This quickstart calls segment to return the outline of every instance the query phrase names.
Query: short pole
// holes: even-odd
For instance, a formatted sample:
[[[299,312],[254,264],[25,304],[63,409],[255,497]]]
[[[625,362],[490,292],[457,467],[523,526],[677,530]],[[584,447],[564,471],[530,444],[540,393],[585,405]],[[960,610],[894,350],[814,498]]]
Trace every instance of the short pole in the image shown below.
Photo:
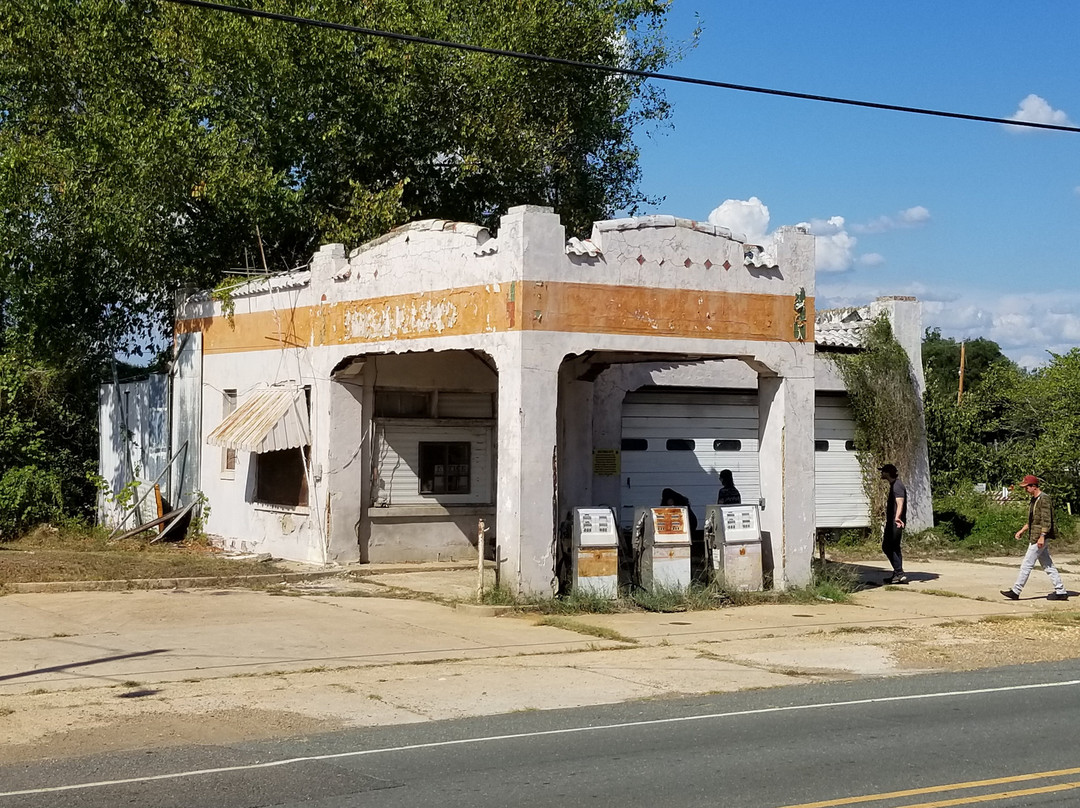
[[[485,537],[487,530],[484,519],[480,518],[478,521],[477,534],[477,543],[478,559],[477,572],[478,576],[477,583],[477,599],[481,600],[483,595],[484,587],[484,572],[485,550],[486,541]]]

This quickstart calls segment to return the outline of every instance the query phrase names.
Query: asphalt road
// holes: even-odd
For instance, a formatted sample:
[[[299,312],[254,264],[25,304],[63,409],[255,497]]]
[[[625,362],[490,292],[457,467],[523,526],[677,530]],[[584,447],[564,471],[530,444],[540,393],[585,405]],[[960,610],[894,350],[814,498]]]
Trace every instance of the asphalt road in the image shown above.
[[[187,808],[277,806],[385,808],[588,805],[752,808],[869,805],[879,808],[958,805],[1023,806],[1080,805],[1080,660],[967,673],[870,680],[563,711],[528,712],[488,718],[340,732],[300,740],[217,747],[188,747],[50,761],[27,766],[0,766],[0,808],[74,806],[100,808],[128,805]]]

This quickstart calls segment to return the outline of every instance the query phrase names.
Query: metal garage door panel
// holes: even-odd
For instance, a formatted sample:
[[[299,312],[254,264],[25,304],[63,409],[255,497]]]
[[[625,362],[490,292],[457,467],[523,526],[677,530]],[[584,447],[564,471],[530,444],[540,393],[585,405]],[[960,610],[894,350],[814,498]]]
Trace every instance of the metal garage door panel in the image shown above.
[[[620,522],[629,528],[635,506],[659,506],[663,488],[671,488],[688,497],[699,521],[703,521],[705,505],[715,503],[719,486],[718,475],[723,468],[731,469],[744,501],[756,501],[760,496],[758,453],[758,426],[756,397],[743,395],[647,392],[628,394],[623,409],[623,437],[647,440],[648,448],[642,452],[627,448],[622,451],[622,510]],[[666,448],[669,439],[694,441],[693,451]],[[741,441],[739,451],[716,450],[714,440]]]
[[[855,425],[845,396],[826,395],[818,394],[815,404],[815,475],[816,489],[815,500],[816,522],[818,528],[860,528],[869,526],[869,505],[863,490],[861,466],[850,442],[854,439]],[[826,444],[828,450],[822,451]]]

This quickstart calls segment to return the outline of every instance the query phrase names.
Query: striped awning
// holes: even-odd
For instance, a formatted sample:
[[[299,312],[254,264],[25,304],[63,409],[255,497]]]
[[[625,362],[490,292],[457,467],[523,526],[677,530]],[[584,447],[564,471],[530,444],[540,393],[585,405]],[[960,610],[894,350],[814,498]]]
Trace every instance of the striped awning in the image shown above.
[[[209,445],[259,453],[271,452],[310,445],[310,432],[307,402],[303,389],[297,386],[283,386],[257,389],[210,433],[206,441]]]

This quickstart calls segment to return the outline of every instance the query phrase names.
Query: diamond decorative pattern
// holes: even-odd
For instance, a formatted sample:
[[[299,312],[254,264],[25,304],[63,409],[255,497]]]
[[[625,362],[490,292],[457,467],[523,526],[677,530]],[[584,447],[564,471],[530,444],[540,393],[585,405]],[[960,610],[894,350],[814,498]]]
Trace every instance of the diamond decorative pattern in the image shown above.
[[[643,265],[646,261],[646,260],[643,255],[639,254],[639,255],[636,259],[639,265]]]
[[[693,265],[693,261],[691,259],[687,258],[684,262],[684,266],[689,269]]]
[[[703,266],[707,269],[711,269],[713,265],[713,263],[708,259],[707,258]]]
[[[731,266],[730,262],[726,260],[725,260],[722,266],[726,270],[730,270]]]

